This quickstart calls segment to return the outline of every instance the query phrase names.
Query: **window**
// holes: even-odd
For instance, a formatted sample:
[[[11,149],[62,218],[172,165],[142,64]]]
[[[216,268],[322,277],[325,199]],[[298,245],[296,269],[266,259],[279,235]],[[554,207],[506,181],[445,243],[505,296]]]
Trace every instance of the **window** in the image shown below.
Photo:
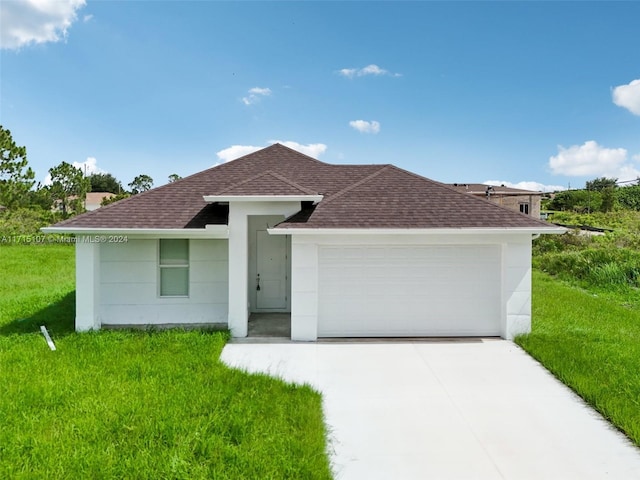
[[[160,297],[184,296],[188,296],[189,292],[189,241],[185,239],[161,239],[159,242],[159,265]]]
[[[519,206],[520,212],[528,215],[529,213],[529,204],[527,203],[520,203]]]

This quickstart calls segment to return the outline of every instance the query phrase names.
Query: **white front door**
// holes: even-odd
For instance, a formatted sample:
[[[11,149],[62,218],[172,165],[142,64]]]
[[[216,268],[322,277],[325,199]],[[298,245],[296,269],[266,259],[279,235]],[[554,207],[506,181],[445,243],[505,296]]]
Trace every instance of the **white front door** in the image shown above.
[[[256,231],[257,263],[256,290],[256,301],[258,309],[270,309],[279,310],[286,309],[287,305],[287,275],[286,260],[287,246],[286,237],[279,235],[269,235],[266,230],[260,230]]]

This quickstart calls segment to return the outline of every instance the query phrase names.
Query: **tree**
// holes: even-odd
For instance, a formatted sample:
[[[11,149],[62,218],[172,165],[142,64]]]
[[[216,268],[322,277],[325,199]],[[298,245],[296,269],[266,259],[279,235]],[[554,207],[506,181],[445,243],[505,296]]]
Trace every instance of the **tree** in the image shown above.
[[[601,209],[602,201],[602,195],[599,191],[576,190],[569,190],[556,193],[554,197],[548,205],[548,208],[552,210],[575,211],[581,213],[588,213],[598,211]]]
[[[0,125],[0,204],[6,207],[10,207],[25,203],[27,194],[34,184],[35,172],[28,166],[26,147],[18,147],[12,138],[11,132]]]
[[[51,194],[50,188],[46,186],[43,186],[39,181],[36,188],[31,190],[27,193],[25,204],[29,206],[29,208],[39,208],[46,211],[50,211],[53,204],[53,200]]]
[[[127,185],[131,188],[131,193],[135,195],[136,194],[150,190],[153,186],[153,180],[149,175],[142,174],[135,177],[132,182]]]
[[[168,178],[169,183],[172,183],[181,179],[183,178],[179,175],[174,173],[169,175]]]
[[[600,210],[605,213],[613,210],[616,200],[615,187],[611,186],[607,186],[600,190],[602,201]]]
[[[121,193],[123,189],[121,183],[112,175],[108,173],[95,173],[91,175],[90,174],[89,178],[91,185],[91,191],[96,192],[108,192],[112,193],[117,194]]]
[[[107,197],[103,198],[101,202],[101,206],[105,206],[123,199],[127,198],[131,196],[128,192],[122,192],[112,197]]]
[[[616,189],[616,199],[619,205],[623,208],[633,210],[640,211],[640,185],[634,185]]]
[[[49,169],[52,183],[50,187],[51,195],[54,201],[59,201],[63,215],[68,215],[70,206],[73,211],[78,212],[83,209],[83,204],[86,198],[86,194],[90,187],[90,183],[89,179],[84,177],[82,170],[64,161],[59,165]]]
[[[617,187],[617,183],[618,179],[616,178],[600,177],[586,182],[585,187],[586,190],[597,191],[601,191],[607,188],[615,189]]]

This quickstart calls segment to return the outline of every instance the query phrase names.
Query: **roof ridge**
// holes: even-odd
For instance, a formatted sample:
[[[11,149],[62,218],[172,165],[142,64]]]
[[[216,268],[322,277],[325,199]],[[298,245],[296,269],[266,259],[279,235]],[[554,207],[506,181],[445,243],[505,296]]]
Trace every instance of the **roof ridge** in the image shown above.
[[[270,148],[278,146],[286,149],[290,151],[303,156],[320,164],[325,165],[332,165],[317,159],[311,156],[289,147],[278,142],[276,142],[265,148]]]
[[[210,167],[210,169],[233,163],[239,160],[241,160],[259,153],[264,153],[265,150],[273,149],[278,148],[282,148],[313,161],[319,164],[324,165],[332,165],[317,159],[311,156],[289,147],[278,142],[275,142],[270,145],[263,147],[259,148],[259,149],[243,155],[239,157],[232,159]]]
[[[265,175],[269,174],[272,170],[267,170],[253,175],[239,182],[232,184],[218,192],[217,195],[222,194],[228,191],[250,182]]]
[[[226,188],[218,192],[217,195],[223,194],[240,186],[245,185],[260,178],[268,175],[273,177],[309,195],[316,195],[317,193],[311,190],[296,183],[284,176],[272,170],[266,170],[250,177],[242,181],[229,186]]]
[[[268,171],[272,176],[302,191],[311,195],[317,195],[318,193],[293,181],[283,175],[271,170]]]
[[[332,202],[333,200],[342,196],[348,192],[367,182],[381,174],[384,171],[394,165],[388,164],[380,164],[381,168],[380,168],[373,173],[352,184],[345,188],[337,192],[325,200],[322,201],[321,204],[326,204]]]

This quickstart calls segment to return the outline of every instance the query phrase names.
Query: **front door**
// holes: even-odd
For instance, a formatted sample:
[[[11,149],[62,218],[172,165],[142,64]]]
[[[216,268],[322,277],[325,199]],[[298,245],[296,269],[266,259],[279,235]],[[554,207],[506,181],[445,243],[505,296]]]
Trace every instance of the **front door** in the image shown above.
[[[256,297],[257,309],[270,309],[279,310],[286,309],[287,305],[287,263],[286,259],[287,249],[286,237],[281,235],[269,235],[266,230],[258,230],[256,239],[257,255]]]

